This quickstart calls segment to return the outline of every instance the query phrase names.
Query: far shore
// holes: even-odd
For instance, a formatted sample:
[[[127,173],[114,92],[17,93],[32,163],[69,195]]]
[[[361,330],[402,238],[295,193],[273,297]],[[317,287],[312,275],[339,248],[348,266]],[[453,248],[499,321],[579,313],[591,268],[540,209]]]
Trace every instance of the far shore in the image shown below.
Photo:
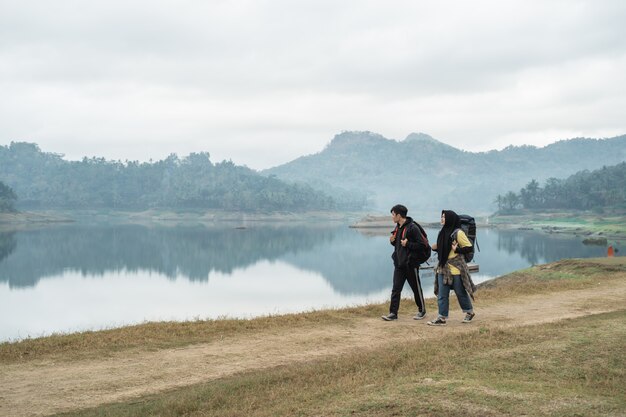
[[[7,229],[18,229],[42,226],[54,224],[71,223],[75,221],[61,212],[41,211],[27,212],[0,212],[0,230]]]
[[[574,235],[592,239],[604,238],[610,240],[626,240],[626,215],[615,214],[611,215],[602,215],[586,212],[549,212],[545,213],[524,213],[509,215],[499,215],[476,217],[477,228],[494,228],[499,229],[537,231],[545,233]],[[360,229],[363,233],[372,234],[388,233],[394,226],[388,215],[368,214],[349,226],[353,228]],[[439,228],[440,224],[436,222],[422,222],[416,219],[424,227]]]
[[[0,230],[15,230],[45,227],[70,223],[105,223],[173,226],[198,224],[213,225],[224,223],[233,223],[237,227],[246,227],[258,223],[305,223],[310,224],[332,222],[343,223],[350,228],[359,229],[362,233],[379,235],[388,233],[394,226],[388,214],[366,214],[362,212],[322,211],[294,212],[249,212],[214,210],[185,210],[151,209],[142,211],[84,210],[56,210],[24,211],[9,213],[0,213]],[[522,212],[517,214],[505,215],[477,216],[476,220],[478,229],[489,228],[536,231],[545,233],[574,235],[589,239],[626,240],[626,214],[610,214],[604,215],[588,212],[554,212],[536,213]],[[440,228],[440,223],[417,220],[422,226],[430,228]]]
[[[343,222],[349,225],[364,214],[357,212],[320,211],[296,212],[266,212],[262,211],[252,212],[213,210],[184,210],[152,209],[140,211],[90,210],[63,210],[23,211],[8,213],[0,213],[0,229],[18,229],[49,226],[57,224],[80,222],[101,223],[145,224],[143,225],[161,224],[169,226],[183,224],[202,224],[235,223],[239,226],[245,227],[249,223],[257,223],[304,222],[308,223],[329,222]]]

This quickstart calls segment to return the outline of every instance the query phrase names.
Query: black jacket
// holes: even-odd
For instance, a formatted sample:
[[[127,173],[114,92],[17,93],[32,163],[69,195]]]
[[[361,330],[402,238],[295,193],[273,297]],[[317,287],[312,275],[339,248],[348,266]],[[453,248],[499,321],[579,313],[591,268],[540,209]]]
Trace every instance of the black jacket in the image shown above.
[[[411,217],[406,217],[406,221],[402,227],[396,226],[392,234],[396,233],[396,238],[394,242],[390,242],[395,248],[392,257],[395,267],[403,267],[410,266],[415,267],[419,265],[416,261],[412,259],[412,253],[419,248],[417,242],[419,238],[419,229]],[[400,242],[404,238],[408,238],[407,246],[403,247]]]

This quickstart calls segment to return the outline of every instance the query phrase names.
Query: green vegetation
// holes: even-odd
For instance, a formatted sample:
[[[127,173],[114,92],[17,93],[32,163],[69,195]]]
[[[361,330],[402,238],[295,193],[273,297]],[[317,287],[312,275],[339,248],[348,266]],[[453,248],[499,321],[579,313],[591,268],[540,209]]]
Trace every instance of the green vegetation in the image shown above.
[[[0,212],[15,212],[14,204],[17,199],[17,197],[13,190],[8,186],[2,182],[0,182]]]
[[[626,161],[617,165],[609,167],[605,166],[601,169],[590,172],[586,170],[577,173],[563,180],[550,177],[542,188],[534,179],[521,189],[518,195],[510,190],[507,194],[497,196],[496,203],[500,212],[510,212],[520,207],[533,210],[556,209],[592,210],[600,212],[609,211],[626,211]]]
[[[162,161],[141,163],[134,161],[107,161],[102,158],[85,158],[80,161],[66,161],[58,154],[42,152],[36,144],[12,142],[9,147],[0,146],[0,177],[15,190],[20,197],[20,207],[34,209],[87,209],[142,210],[156,207],[178,209],[219,209],[229,211],[287,211],[328,210],[341,208],[337,201],[305,184],[288,184],[274,177],[265,177],[246,167],[237,166],[229,160],[213,164],[208,153],[193,153],[182,159],[174,154]],[[353,208],[359,208],[359,202],[343,201]]]

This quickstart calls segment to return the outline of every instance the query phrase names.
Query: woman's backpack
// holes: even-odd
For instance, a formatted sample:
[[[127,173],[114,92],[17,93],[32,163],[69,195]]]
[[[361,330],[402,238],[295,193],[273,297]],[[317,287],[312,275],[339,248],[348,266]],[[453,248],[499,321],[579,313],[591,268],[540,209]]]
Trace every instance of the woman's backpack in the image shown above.
[[[479,252],[480,249],[476,240],[476,226],[475,219],[471,216],[463,214],[464,215],[459,215],[461,226],[460,230],[462,230],[468,238],[472,244],[472,249],[470,252],[463,254],[466,262],[470,262],[473,260],[475,252],[474,248],[477,248]],[[459,229],[456,229],[452,234],[452,239],[455,240]]]

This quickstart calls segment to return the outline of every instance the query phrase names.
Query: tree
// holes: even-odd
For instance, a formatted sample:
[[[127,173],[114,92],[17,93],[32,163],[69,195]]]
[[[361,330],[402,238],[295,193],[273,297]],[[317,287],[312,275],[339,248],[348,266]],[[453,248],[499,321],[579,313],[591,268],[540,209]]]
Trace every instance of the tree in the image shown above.
[[[8,186],[2,182],[0,182],[0,212],[15,212],[14,204],[17,199],[17,197],[13,190]]]
[[[510,211],[517,209],[520,203],[520,197],[515,193],[511,191],[510,191],[504,196],[503,201],[503,205],[505,210]]]
[[[521,204],[526,208],[536,208],[539,206],[540,200],[539,196],[540,192],[539,183],[533,178],[525,187],[520,190],[520,196]]]
[[[498,208],[498,211],[500,211],[503,209],[504,201],[504,197],[501,195],[499,193],[494,201]]]

